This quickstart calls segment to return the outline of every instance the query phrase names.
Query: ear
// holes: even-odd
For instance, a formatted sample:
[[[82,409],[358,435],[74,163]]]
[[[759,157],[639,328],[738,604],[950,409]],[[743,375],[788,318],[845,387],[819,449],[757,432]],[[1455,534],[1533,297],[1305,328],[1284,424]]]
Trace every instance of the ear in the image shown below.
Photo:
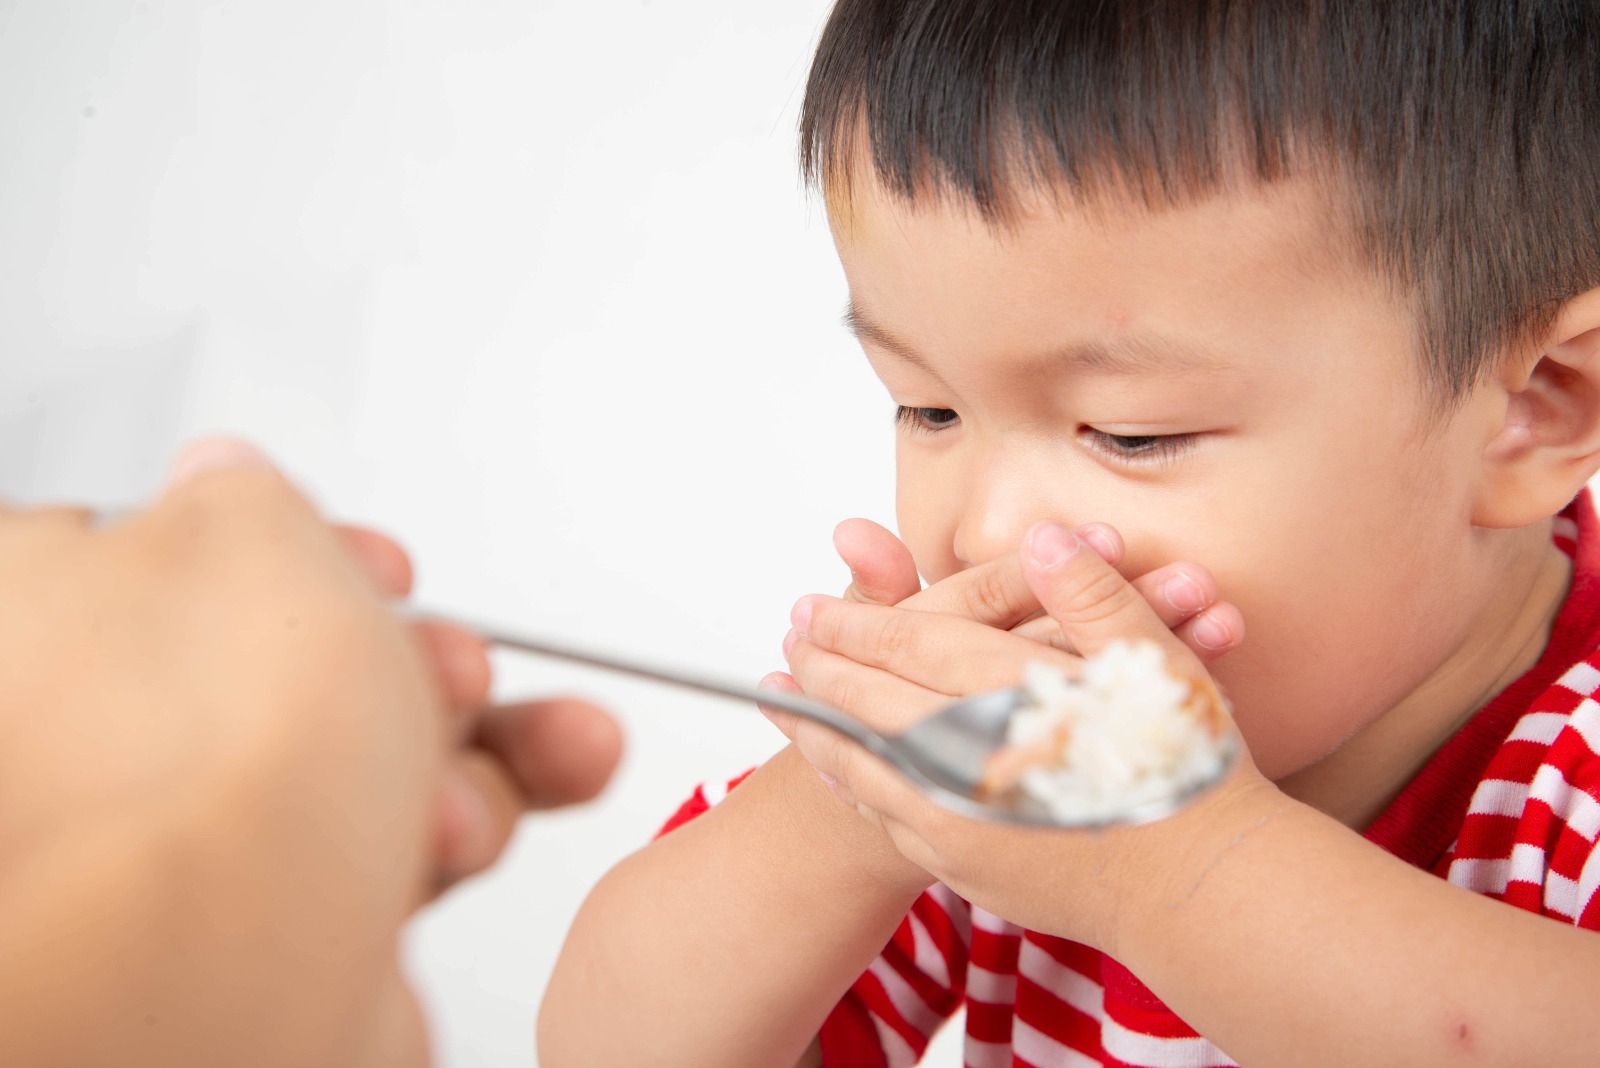
[[[1496,373],[1492,385],[1504,396],[1505,409],[1484,452],[1484,477],[1472,516],[1473,525],[1495,528],[1522,527],[1551,518],[1571,501],[1600,467],[1600,289],[1593,289],[1564,303],[1551,329],[1531,354],[1507,355]]]

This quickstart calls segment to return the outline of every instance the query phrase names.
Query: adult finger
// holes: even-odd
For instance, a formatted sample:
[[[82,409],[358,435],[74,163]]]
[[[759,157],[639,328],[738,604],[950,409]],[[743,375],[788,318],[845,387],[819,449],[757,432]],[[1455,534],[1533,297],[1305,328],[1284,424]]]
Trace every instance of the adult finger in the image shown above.
[[[505,765],[486,751],[468,747],[455,756],[441,792],[438,811],[435,894],[459,881],[488,867],[497,859],[509,841],[524,810],[519,789]]]
[[[869,520],[857,518],[843,521],[834,530],[833,540],[836,551],[850,570],[852,581],[844,595],[846,599],[873,604],[894,605],[917,593],[921,585],[916,566],[908,549],[891,531]]]
[[[334,527],[364,571],[383,595],[390,598],[404,598],[410,594],[414,581],[414,570],[408,554],[396,541],[378,531],[354,525],[342,525]]]
[[[215,471],[248,468],[266,468],[277,470],[265,453],[247,442],[227,437],[215,437],[200,440],[186,446],[182,449],[169,470],[167,485],[169,489],[186,484],[201,476]]]
[[[470,631],[456,624],[425,618],[414,625],[450,708],[458,713],[459,731],[468,727],[468,718],[462,713],[482,707],[488,700],[492,677],[486,642]]]
[[[620,760],[624,744],[620,727],[612,717],[592,704],[572,698],[559,698],[489,709],[478,719],[475,742],[507,767],[525,807],[543,809],[590,800],[604,788]]]
[[[55,505],[12,510],[0,506],[0,521],[4,522],[0,532],[6,537],[7,553],[18,557],[32,546],[47,543],[67,534],[82,534],[96,525],[96,516],[93,510],[78,506]]]

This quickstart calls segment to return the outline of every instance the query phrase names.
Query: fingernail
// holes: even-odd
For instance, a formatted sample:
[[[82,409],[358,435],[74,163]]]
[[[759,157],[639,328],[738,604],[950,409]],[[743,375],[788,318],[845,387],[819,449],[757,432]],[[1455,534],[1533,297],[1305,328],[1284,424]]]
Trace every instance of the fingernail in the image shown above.
[[[1195,612],[1206,606],[1207,600],[1203,587],[1191,576],[1184,572],[1178,572],[1167,579],[1162,588],[1163,594],[1174,609],[1183,612]]]
[[[272,467],[271,461],[258,449],[242,441],[228,438],[213,438],[194,443],[182,450],[173,465],[168,480],[170,485],[180,485],[208,472],[227,469]]]
[[[1058,523],[1046,522],[1034,526],[1029,537],[1029,551],[1036,562],[1046,569],[1051,569],[1059,566],[1076,554],[1082,543],[1075,533]]]
[[[790,629],[785,636],[782,643],[782,652],[785,658],[788,658],[794,645],[799,638],[795,630]]]
[[[813,768],[820,780],[831,790],[838,787],[838,780],[817,769]]]
[[[795,632],[802,637],[806,635],[813,612],[813,602],[810,596],[798,600],[791,611],[791,620]]]
[[[1231,635],[1228,628],[1209,615],[1197,618],[1192,631],[1196,643],[1208,650],[1220,650],[1230,645]]]
[[[1121,546],[1117,536],[1104,524],[1092,523],[1078,529],[1077,534],[1080,539],[1091,546],[1106,562],[1114,562],[1121,554]]]

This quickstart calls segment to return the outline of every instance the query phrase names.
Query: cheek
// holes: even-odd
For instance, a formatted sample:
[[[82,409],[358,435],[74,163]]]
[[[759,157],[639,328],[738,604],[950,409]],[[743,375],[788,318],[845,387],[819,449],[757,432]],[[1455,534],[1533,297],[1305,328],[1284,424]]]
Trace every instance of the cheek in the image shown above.
[[[896,465],[896,507],[898,531],[902,540],[910,551],[924,580],[931,585],[961,570],[953,550],[954,533],[959,521],[959,503],[948,479],[940,479],[929,463],[909,450],[897,448]]]

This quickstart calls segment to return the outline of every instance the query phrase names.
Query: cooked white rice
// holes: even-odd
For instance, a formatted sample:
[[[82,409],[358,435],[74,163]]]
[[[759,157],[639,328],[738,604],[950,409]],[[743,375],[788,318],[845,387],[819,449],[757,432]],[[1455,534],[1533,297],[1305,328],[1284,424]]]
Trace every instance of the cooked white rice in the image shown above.
[[[1044,804],[1055,819],[1068,824],[1111,820],[1141,806],[1169,799],[1219,775],[1224,756],[1214,720],[1202,714],[1207,702],[1195,700],[1191,685],[1167,673],[1161,649],[1151,642],[1117,642],[1085,661],[1082,677],[1074,681],[1052,665],[1036,662],[1028,664],[1023,685],[1032,703],[1013,712],[1008,731],[1008,745],[1039,755],[1024,765],[1014,784],[1026,795]]]

